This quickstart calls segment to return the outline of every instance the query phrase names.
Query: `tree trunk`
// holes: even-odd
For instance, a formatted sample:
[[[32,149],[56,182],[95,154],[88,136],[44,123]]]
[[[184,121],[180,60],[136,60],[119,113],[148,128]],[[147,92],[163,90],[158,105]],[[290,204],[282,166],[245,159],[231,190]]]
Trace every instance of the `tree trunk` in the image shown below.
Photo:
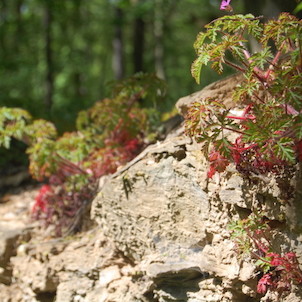
[[[297,4],[298,3],[294,0],[290,0],[286,1],[282,0],[255,0],[251,1],[249,0],[245,0],[245,10],[247,13],[251,13],[255,15],[255,16],[264,15],[265,18],[271,18],[276,17],[282,12],[288,12],[292,13]]]
[[[144,45],[145,23],[142,17],[137,17],[134,21],[133,42],[133,61],[134,73],[144,71],[143,65],[144,49]]]
[[[7,23],[6,18],[3,17],[2,24],[0,28],[0,46],[1,56],[4,63],[5,61],[7,52],[6,50],[7,46],[6,43],[7,27]],[[7,2],[6,4],[5,0],[1,0],[1,9],[3,16],[6,16],[8,12],[7,11],[7,6],[6,8]]]
[[[20,49],[20,46],[23,42],[24,35],[23,32],[24,32],[22,24],[22,20],[21,9],[23,2],[22,0],[17,0],[15,3],[14,11],[13,13],[16,19],[16,24],[14,36],[14,51],[15,49],[16,53],[19,53]]]
[[[164,27],[163,20],[163,0],[155,0],[155,8],[154,15],[155,13],[154,24],[154,29],[155,47],[154,51],[155,63],[155,69],[156,73],[159,78],[165,79],[164,64],[164,57],[163,36],[163,25]]]
[[[53,59],[52,44],[52,20],[53,22],[52,9],[51,5],[47,0],[45,3],[44,19],[45,37],[45,54],[46,68],[45,91],[45,96],[44,101],[45,109],[48,114],[51,112],[52,105],[53,103],[54,81]]]
[[[82,35],[81,26],[83,23],[84,18],[83,20],[81,13],[82,4],[82,0],[74,0],[73,3],[74,7],[73,16],[73,20],[72,25],[74,34],[72,35],[74,36],[78,35]],[[80,102],[83,98],[85,89],[84,89],[83,85],[82,76],[83,76],[81,70],[79,66],[75,66],[75,68],[73,71],[73,78],[74,88],[75,98]],[[81,51],[79,50],[75,42],[72,45],[76,54]],[[73,40],[74,42],[74,37]]]
[[[114,73],[115,78],[116,80],[120,80],[123,78],[124,74],[124,67],[123,46],[123,33],[122,29],[124,14],[121,8],[117,7],[115,9],[115,21],[114,19],[115,26],[114,30],[113,47],[113,54],[112,65]]]

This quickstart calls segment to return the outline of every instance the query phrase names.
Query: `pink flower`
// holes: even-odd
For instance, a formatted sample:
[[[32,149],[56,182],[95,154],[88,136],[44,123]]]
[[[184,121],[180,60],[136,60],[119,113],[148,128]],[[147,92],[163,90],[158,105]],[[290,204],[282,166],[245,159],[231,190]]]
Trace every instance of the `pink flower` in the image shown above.
[[[232,7],[230,5],[231,0],[222,0],[220,7],[220,10],[223,10],[232,11]]]

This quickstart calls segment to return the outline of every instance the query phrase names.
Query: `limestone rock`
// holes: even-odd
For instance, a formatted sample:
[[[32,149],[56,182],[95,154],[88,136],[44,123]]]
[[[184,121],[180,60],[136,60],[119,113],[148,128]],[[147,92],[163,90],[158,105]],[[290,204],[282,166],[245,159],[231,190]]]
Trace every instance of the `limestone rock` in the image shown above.
[[[184,141],[182,134],[166,140],[161,147],[152,147],[135,161],[111,177],[107,177],[92,205],[92,215],[107,236],[113,240],[117,249],[126,257],[135,263],[142,273],[152,285],[144,295],[150,297],[148,301],[190,301],[198,302],[207,301],[259,301],[256,291],[256,267],[250,262],[240,260],[236,251],[236,247],[230,237],[228,226],[231,220],[246,217],[255,209],[265,212],[269,220],[282,224],[278,219],[285,216],[285,208],[282,202],[282,187],[279,180],[272,175],[264,177],[252,174],[249,179],[242,177],[231,164],[225,173],[210,180],[206,178],[207,166],[203,159],[198,145],[191,141]],[[211,280],[216,280],[212,285],[212,290],[203,287]],[[175,156],[177,148],[184,154],[180,157]],[[287,248],[297,249],[287,241]]]
[[[18,233],[11,232],[0,247],[1,264],[5,271],[10,265],[14,282],[10,286],[1,284],[0,289],[0,300],[11,302],[67,302],[71,301],[84,302],[241,302],[260,302],[276,301],[270,292],[262,298],[256,291],[258,272],[251,257],[238,255],[235,244],[230,236],[228,225],[232,220],[245,218],[253,211],[265,212],[265,217],[273,226],[276,234],[281,235],[273,243],[274,248],[281,250],[296,250],[300,263],[302,259],[302,240],[299,218],[299,196],[288,200],[298,207],[289,209],[289,205],[283,201],[291,195],[291,189],[299,191],[300,182],[294,183],[286,182],[286,177],[278,179],[272,175],[251,175],[248,179],[237,172],[234,166],[229,165],[225,172],[210,179],[206,176],[208,167],[199,145],[183,135],[183,129],[179,128],[164,141],[150,146],[132,161],[112,175],[104,177],[100,180],[98,193],[91,206],[91,217],[99,224],[96,228],[73,237],[43,241],[17,242]],[[239,80],[234,76],[231,85],[221,82],[208,87],[205,91],[178,102],[179,111],[184,112],[191,101],[197,98],[210,96],[227,97]],[[302,300],[301,288],[294,286],[290,293],[283,299],[287,302],[297,302]]]
[[[199,241],[206,237],[203,221],[206,217],[209,205],[207,195],[197,183],[197,178],[200,171],[199,163],[187,160],[185,143],[180,138],[178,147],[184,151],[184,158],[180,160],[172,147],[178,144],[178,138],[174,138],[171,144],[167,144],[163,151],[149,154],[138,162],[127,171],[106,183],[92,204],[92,215],[99,223],[107,235],[117,239],[116,243],[126,256],[138,261],[144,255],[157,250],[164,253],[170,243],[191,247],[197,245]],[[188,214],[194,211],[195,215]],[[185,218],[191,216],[190,220]]]
[[[22,240],[22,239],[26,238],[27,234],[25,230],[18,228],[14,228],[11,226],[4,223],[0,223],[0,283],[7,284],[11,284],[11,270],[10,263],[11,257],[16,256],[17,242]]]
[[[236,74],[221,80],[215,82],[210,84],[199,91],[187,96],[180,98],[177,103],[176,106],[180,114],[185,115],[189,106],[193,103],[197,101],[204,100],[208,98],[216,99],[222,101],[226,106],[228,108],[235,107],[232,98],[232,94],[236,86],[238,86],[243,80],[243,76],[240,74]]]

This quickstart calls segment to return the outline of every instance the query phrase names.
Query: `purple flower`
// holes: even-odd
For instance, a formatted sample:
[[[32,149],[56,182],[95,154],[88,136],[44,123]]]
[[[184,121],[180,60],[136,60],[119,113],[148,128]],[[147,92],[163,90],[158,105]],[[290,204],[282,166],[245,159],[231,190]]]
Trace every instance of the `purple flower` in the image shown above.
[[[220,10],[223,10],[232,11],[232,7],[230,5],[231,0],[222,0],[220,7]]]

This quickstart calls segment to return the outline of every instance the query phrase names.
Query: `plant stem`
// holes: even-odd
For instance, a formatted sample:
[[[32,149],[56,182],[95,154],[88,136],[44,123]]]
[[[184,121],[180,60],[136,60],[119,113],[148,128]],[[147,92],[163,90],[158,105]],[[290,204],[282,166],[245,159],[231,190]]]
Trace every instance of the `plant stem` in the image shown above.
[[[227,60],[225,60],[225,63],[231,67],[241,72],[245,72],[247,70],[245,70],[239,66]]]
[[[263,104],[265,104],[265,103],[257,94],[253,94],[254,97]]]
[[[222,129],[232,131],[242,135],[244,134],[242,131],[234,129],[227,127],[222,127]]]
[[[265,79],[267,80],[272,70],[273,70],[275,65],[276,65],[280,58],[281,54],[281,50],[283,49],[285,42],[286,41],[283,41],[280,47],[280,50],[278,51],[273,59],[272,64],[269,66],[267,71],[265,75]]]

